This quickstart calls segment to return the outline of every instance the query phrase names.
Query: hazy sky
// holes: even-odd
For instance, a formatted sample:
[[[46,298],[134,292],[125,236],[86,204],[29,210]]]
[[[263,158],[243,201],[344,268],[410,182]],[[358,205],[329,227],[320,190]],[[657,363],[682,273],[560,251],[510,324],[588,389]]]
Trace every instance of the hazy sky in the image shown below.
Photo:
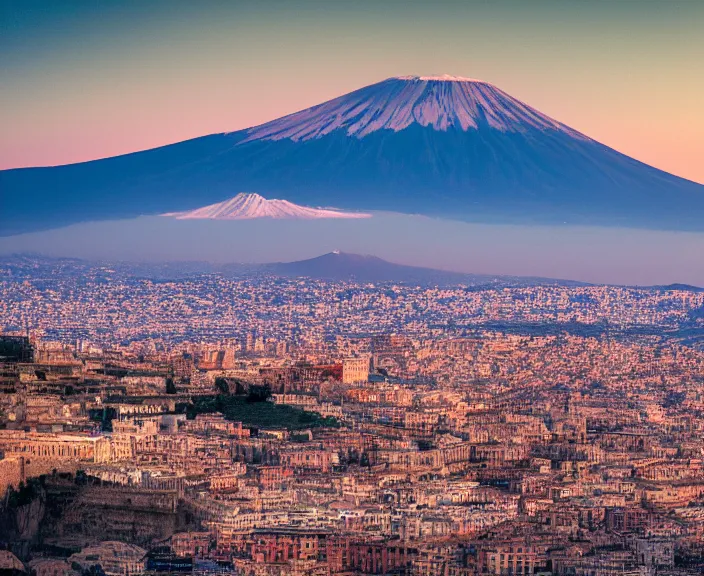
[[[704,250],[704,234],[611,228],[492,225],[476,224],[397,214],[375,213],[371,219],[281,220],[263,219],[238,221],[182,220],[155,216],[124,220],[83,223],[59,229],[0,238],[0,255],[22,252],[35,252],[51,256],[148,262],[171,261],[252,262],[292,261],[313,257],[336,249],[357,254],[372,254],[394,262],[467,272],[552,277],[603,283],[651,285],[681,282],[704,286],[704,268],[700,263]]]
[[[662,169],[704,183],[704,1],[578,1],[460,2],[330,1],[121,1],[0,0],[0,168],[67,163],[134,151],[210,133],[241,129],[312,105],[394,75],[448,73],[488,80],[537,108],[608,145]]]

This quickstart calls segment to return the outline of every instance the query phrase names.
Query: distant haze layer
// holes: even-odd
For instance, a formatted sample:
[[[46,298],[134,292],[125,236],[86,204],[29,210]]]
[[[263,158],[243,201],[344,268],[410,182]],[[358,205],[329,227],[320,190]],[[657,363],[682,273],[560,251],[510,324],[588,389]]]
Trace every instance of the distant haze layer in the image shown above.
[[[31,252],[52,256],[147,262],[152,261],[269,262],[301,260],[335,250],[361,254],[372,254],[393,262],[462,272],[552,277],[598,283],[654,285],[678,282],[704,286],[704,267],[700,256],[704,253],[704,234],[596,227],[485,225],[387,213],[376,213],[370,219],[309,221],[260,219],[240,221],[183,220],[161,217],[152,217],[78,224],[59,229],[0,238],[0,254]]]

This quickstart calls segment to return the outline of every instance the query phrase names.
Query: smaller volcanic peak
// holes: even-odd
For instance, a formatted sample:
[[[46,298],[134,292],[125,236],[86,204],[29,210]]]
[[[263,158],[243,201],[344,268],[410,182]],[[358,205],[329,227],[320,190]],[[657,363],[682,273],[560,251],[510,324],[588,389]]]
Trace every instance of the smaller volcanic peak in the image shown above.
[[[388,79],[313,107],[251,129],[245,141],[290,139],[296,142],[321,138],[335,131],[343,131],[348,136],[362,138],[379,130],[401,131],[414,124],[440,131],[453,129],[462,131],[492,129],[504,132],[525,132],[529,130],[547,130],[564,132],[581,139],[586,137],[507,94],[492,84],[478,80],[447,75],[432,76],[403,76]]]
[[[371,217],[367,214],[354,212],[345,212],[332,209],[314,208],[301,206],[285,200],[273,199],[269,200],[256,193],[240,193],[234,197],[219,203],[213,204],[190,211],[164,214],[164,216],[170,216],[180,219],[244,220],[261,218],[284,219],[322,219],[333,218],[342,219]]]
[[[540,278],[526,278],[455,272],[400,264],[387,261],[375,256],[350,253],[335,250],[335,251],[305,260],[283,263],[275,263],[263,265],[261,270],[277,276],[298,277],[338,281],[350,281],[366,283],[384,283],[388,282],[424,286],[446,286],[455,285],[476,286],[497,285],[495,286],[578,284],[559,280]]]
[[[268,271],[277,275],[293,277],[305,277],[341,281],[377,282],[396,281],[402,281],[425,282],[437,275],[437,271],[401,265],[389,262],[375,256],[349,253],[337,250],[311,259],[292,262],[271,264],[267,266]],[[448,274],[458,278],[462,275]]]
[[[450,272],[398,264],[386,261],[376,256],[355,254],[337,250],[311,259],[285,263],[266,264],[266,270],[271,274],[290,277],[305,277],[317,279],[376,283],[381,282],[398,282],[422,285],[433,284],[450,284],[473,283],[479,280],[483,283],[490,282],[489,277]]]

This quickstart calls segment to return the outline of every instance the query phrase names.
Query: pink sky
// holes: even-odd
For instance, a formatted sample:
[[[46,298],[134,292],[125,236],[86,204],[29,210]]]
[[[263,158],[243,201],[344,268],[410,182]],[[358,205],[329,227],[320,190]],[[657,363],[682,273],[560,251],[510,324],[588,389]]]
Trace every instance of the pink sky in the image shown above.
[[[584,4],[538,3],[527,13],[473,6],[474,12],[449,4],[444,11],[422,12],[384,10],[348,13],[316,3],[313,10],[287,13],[284,4],[273,10],[179,12],[175,9],[135,20],[104,19],[101,14],[74,19],[61,27],[45,29],[31,21],[29,31],[7,41],[9,58],[0,67],[0,168],[63,164],[126,153],[212,133],[237,130],[271,120],[393,75],[447,73],[485,79],[547,114],[628,155],[675,174],[704,183],[704,73],[704,37],[694,15],[683,13],[684,7],[630,11],[625,5],[584,13]]]

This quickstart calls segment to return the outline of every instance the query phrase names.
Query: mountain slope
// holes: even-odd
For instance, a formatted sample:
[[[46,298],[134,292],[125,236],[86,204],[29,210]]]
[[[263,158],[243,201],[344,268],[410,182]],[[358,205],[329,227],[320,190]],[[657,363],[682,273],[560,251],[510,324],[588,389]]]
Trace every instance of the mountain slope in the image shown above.
[[[64,225],[73,222],[192,210],[247,191],[308,206],[333,206],[348,210],[385,210],[481,222],[609,225],[678,230],[704,230],[704,187],[640,163],[597,142],[544,115],[488,83],[450,77],[406,77],[388,79],[320,105],[250,129],[233,133],[208,136],[148,151],[98,161],[51,168],[20,169],[0,172],[0,234],[9,234]]]
[[[297,205],[287,201],[274,199],[268,200],[257,194],[241,193],[228,200],[189,211],[163,214],[180,219],[242,220],[260,218],[287,219],[320,219],[331,218],[335,219],[362,218],[370,217],[369,214],[354,212],[345,212],[331,209],[313,208]]]

